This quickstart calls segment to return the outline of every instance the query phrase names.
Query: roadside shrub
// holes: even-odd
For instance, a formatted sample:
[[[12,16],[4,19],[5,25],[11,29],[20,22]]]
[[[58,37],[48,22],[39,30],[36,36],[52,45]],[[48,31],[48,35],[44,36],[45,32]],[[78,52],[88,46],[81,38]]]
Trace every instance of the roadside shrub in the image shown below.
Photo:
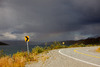
[[[69,46],[70,48],[73,47],[79,47],[79,45],[77,43]]]
[[[5,55],[3,50],[0,50],[0,58],[6,56],[6,53]]]
[[[63,45],[59,42],[57,42],[55,41],[54,43],[50,45],[51,50],[54,49],[65,48],[67,48],[69,46]]]
[[[32,53],[37,53],[35,54],[42,53],[44,50],[44,48],[39,46],[36,46],[36,47],[32,49]]]
[[[52,49],[54,49],[55,45],[54,47],[54,44],[51,44],[50,47]]]
[[[82,43],[78,45],[80,46],[78,47],[85,47],[86,45]]]
[[[13,57],[27,57],[28,56],[27,52],[18,52],[14,54],[13,53]]]

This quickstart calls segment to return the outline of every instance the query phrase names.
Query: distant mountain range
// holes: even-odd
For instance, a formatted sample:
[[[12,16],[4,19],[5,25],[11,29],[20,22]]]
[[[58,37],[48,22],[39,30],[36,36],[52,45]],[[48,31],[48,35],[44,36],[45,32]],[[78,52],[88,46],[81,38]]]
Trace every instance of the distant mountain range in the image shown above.
[[[78,43],[76,44],[81,44],[82,43],[87,45],[90,44],[100,44],[100,37],[95,37],[97,38],[91,38],[83,39],[75,41],[76,40],[64,41],[59,41],[61,42],[65,42],[65,44],[70,45],[74,44]]]

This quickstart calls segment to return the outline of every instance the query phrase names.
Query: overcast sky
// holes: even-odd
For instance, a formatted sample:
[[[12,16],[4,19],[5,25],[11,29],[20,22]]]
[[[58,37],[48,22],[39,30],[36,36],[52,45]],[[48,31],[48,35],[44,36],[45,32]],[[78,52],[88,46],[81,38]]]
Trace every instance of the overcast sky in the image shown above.
[[[0,0],[0,40],[24,40],[24,36],[29,35],[31,40],[34,41],[50,41],[67,40],[77,40],[86,38],[90,37],[99,36],[100,34],[100,0]]]

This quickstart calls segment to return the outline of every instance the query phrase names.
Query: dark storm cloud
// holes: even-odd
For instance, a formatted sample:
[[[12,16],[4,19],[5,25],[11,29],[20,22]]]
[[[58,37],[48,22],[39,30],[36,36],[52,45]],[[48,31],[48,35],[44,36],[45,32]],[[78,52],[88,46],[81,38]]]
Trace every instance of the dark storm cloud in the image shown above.
[[[77,3],[75,4],[74,5],[76,9],[82,16],[82,19],[81,17],[80,22],[83,24],[87,24],[85,25],[90,24],[96,24],[100,23],[100,3],[99,5],[100,1],[98,0],[87,0],[81,1],[77,0],[73,3]]]
[[[36,36],[36,39],[39,35],[41,39],[42,38],[46,36],[47,39],[51,39],[54,37],[54,38],[55,39],[59,39],[59,41],[61,37],[62,40],[65,35],[70,35],[65,37],[68,39],[74,39],[74,38],[76,35],[70,33],[78,32],[79,33],[82,33],[82,35],[97,34],[99,33],[100,27],[99,28],[100,22],[100,0],[81,0],[83,1],[77,0],[2,0],[2,1],[0,0],[0,31],[7,32],[11,32],[9,33],[10,35],[12,34],[14,39],[15,36],[18,36],[19,34],[30,33],[34,32],[35,33],[41,33],[34,36]],[[56,35],[55,34],[56,32],[58,36],[57,37],[55,36],[55,38],[53,35]],[[67,32],[69,34],[64,34]],[[56,38],[58,37],[59,37],[60,38]],[[60,36],[59,34],[60,32]],[[96,33],[93,33],[94,32]],[[52,36],[51,35],[52,33]],[[79,36],[80,38],[80,35]]]

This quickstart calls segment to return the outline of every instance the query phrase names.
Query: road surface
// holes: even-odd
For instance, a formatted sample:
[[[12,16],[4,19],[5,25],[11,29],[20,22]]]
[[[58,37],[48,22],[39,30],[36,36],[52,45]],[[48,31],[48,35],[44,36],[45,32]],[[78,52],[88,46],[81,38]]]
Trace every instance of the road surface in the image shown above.
[[[68,48],[56,50],[53,50],[48,53],[49,56],[51,56],[47,61],[46,59],[45,63],[41,63],[41,62],[31,64],[26,66],[27,67],[34,67],[32,66],[37,67],[100,67],[100,53],[99,53],[95,51],[98,47],[83,47],[81,48]]]
[[[97,66],[95,67],[100,67],[100,54],[95,51],[98,47],[85,47],[83,48],[77,48],[63,49],[59,50],[59,53],[64,56],[68,57],[77,61],[87,64],[92,65],[92,67]],[[83,67],[89,67],[87,66],[83,65],[85,66]],[[80,65],[80,64],[79,63],[79,65]]]

